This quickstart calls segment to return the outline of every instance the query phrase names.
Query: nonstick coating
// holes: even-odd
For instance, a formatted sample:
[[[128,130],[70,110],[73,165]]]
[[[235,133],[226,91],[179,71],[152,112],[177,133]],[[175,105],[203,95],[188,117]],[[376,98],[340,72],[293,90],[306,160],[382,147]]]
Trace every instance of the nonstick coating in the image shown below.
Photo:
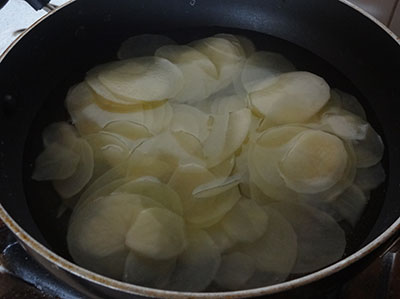
[[[384,138],[386,148],[384,163],[388,179],[384,186],[376,191],[360,226],[348,249],[349,254],[373,240],[383,232],[400,216],[399,188],[400,168],[400,121],[397,102],[400,97],[400,46],[385,31],[369,19],[337,0],[270,0],[266,1],[220,0],[148,0],[144,1],[126,0],[113,1],[111,5],[109,0],[79,0],[62,9],[39,24],[21,39],[0,64],[0,99],[5,99],[0,113],[0,200],[2,205],[18,224],[37,240],[64,257],[69,258],[65,245],[65,233],[68,214],[60,221],[55,218],[59,202],[50,185],[34,183],[30,178],[34,159],[42,149],[40,134],[44,127],[52,122],[67,119],[63,103],[68,88],[83,79],[85,72],[93,66],[113,59],[120,43],[129,36],[144,33],[155,33],[166,34],[181,43],[220,32],[229,32],[242,34],[252,39],[258,48],[282,53],[295,63],[298,69],[311,71],[327,79],[331,86],[340,88],[357,96],[367,110],[369,119]]]

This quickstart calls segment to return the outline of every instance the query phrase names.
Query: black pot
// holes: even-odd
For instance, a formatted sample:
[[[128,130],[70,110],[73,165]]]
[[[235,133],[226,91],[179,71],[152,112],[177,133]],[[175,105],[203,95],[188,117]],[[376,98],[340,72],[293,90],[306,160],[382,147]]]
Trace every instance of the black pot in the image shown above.
[[[56,276],[86,296],[131,298],[132,294],[146,296],[172,298],[195,297],[245,297],[290,292],[294,295],[304,294],[304,287],[315,292],[336,287],[338,283],[349,278],[387,246],[400,226],[400,184],[400,119],[396,108],[400,93],[400,48],[398,39],[381,24],[345,1],[329,0],[253,0],[249,1],[235,0],[120,0],[111,2],[106,0],[77,0],[51,13],[24,33],[0,58],[0,98],[3,102],[0,114],[0,217],[16,236],[29,254]],[[280,52],[293,61],[298,69],[311,71],[327,79],[329,84],[356,95],[367,110],[368,117],[384,140],[386,150],[383,163],[388,177],[384,186],[375,191],[347,252],[346,258],[318,272],[283,283],[259,289],[224,293],[194,293],[170,292],[141,287],[109,279],[81,268],[70,262],[65,243],[66,222],[62,223],[55,217],[59,200],[50,187],[37,184],[30,179],[34,159],[42,149],[40,135],[44,127],[54,121],[67,119],[63,101],[69,86],[82,80],[86,71],[95,65],[114,59],[119,44],[127,37],[143,33],[159,33],[167,35],[182,43],[219,32],[241,33],[253,40],[257,48]]]

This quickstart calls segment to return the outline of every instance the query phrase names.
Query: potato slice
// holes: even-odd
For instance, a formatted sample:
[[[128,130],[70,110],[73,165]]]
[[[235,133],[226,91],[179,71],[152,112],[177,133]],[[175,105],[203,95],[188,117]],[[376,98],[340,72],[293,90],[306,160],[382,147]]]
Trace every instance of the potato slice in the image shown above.
[[[169,60],[177,66],[182,71],[184,79],[183,87],[179,93],[171,99],[171,101],[181,103],[194,103],[202,100],[206,98],[215,91],[216,81],[218,74],[215,66],[208,57],[191,47],[184,45],[170,45],[161,47],[157,50],[155,55]]]
[[[158,288],[164,288],[168,282],[170,276],[175,267],[175,259],[165,260],[155,260],[141,256],[137,254],[132,251],[130,251],[126,259],[124,269],[123,280],[130,283],[147,287]]]
[[[331,101],[337,104],[335,105],[334,105],[352,113],[356,115],[365,120],[367,119],[365,110],[364,109],[358,100],[353,96],[347,93],[337,89],[333,89],[331,92]]]
[[[225,148],[225,141],[227,133],[229,126],[229,115],[226,114],[222,115],[212,115],[211,118],[213,123],[208,137],[204,142],[204,146],[203,148],[205,157],[208,161],[208,166],[212,167],[218,164],[224,160],[223,156]]]
[[[137,217],[133,225],[131,226],[126,235],[125,244],[132,250],[143,256],[157,260],[167,260],[177,256],[184,250],[185,246],[184,219],[178,215],[164,208],[156,208],[144,209]]]
[[[45,128],[42,134],[42,138],[44,146],[46,147],[54,143],[58,143],[62,146],[65,146],[69,148],[73,148],[78,137],[78,133],[74,127],[69,124],[65,122],[57,122],[51,124]]]
[[[349,113],[345,113],[343,110],[335,113],[328,112],[323,114],[321,121],[323,125],[327,125],[327,131],[331,132],[339,137],[349,140],[361,140],[365,138],[368,130],[369,124],[358,116]]]
[[[290,222],[297,236],[297,244],[298,251],[296,263],[291,273],[301,274],[299,273],[307,273],[315,271],[325,267],[337,261],[343,256],[346,245],[345,233],[332,217],[321,211],[305,205],[280,202],[269,206],[275,209],[284,216],[287,221]]]
[[[171,105],[167,102],[159,102],[161,103],[147,104],[143,104],[143,113],[144,117],[143,124],[153,135],[157,134],[163,131],[168,128],[171,121],[173,115],[173,111]]]
[[[245,108],[238,110],[229,114],[229,119],[228,128],[226,134],[225,144],[223,154],[224,159],[228,157],[232,154],[237,150],[238,150],[245,140],[248,134],[251,122],[251,113],[249,109]]]
[[[205,290],[212,281],[220,265],[221,257],[219,250],[206,232],[202,230],[191,230],[187,232],[187,246],[184,252],[177,259],[176,267],[171,276],[168,284],[167,289],[178,291],[184,291],[199,292]]]
[[[147,56],[151,56],[155,54],[156,50],[163,46],[168,45],[173,45],[176,43],[172,39],[166,36],[157,34],[143,34],[139,35],[133,36],[123,42],[118,50],[117,57],[122,60],[135,57]]]
[[[364,139],[359,140],[355,140],[353,143],[354,150],[356,157],[356,164],[358,168],[367,168],[372,166],[380,162],[383,156],[384,151],[384,147],[383,142],[381,138],[373,128],[369,124],[368,126],[367,132]]]
[[[253,258],[249,256],[239,252],[234,252],[222,256],[220,267],[217,272],[215,277],[215,281],[219,286],[225,290],[240,290],[245,284],[253,275],[255,271],[255,262]]]
[[[202,142],[208,137],[209,133],[209,122],[210,116],[198,109],[192,106],[183,104],[177,104],[173,106],[173,114],[172,119],[170,125],[170,131],[175,132],[183,131],[193,135],[197,138]]]
[[[219,97],[214,100],[213,101],[211,105],[211,113],[216,114],[226,114],[232,112],[236,112],[236,111],[247,107],[246,99],[243,97],[236,94],[234,94],[229,96]]]
[[[226,215],[222,220],[221,224],[223,228],[231,239],[240,242],[253,242],[260,238],[266,231],[268,222],[268,217],[264,210],[253,200],[241,199]]]
[[[271,79],[278,76],[283,73],[292,72],[296,70],[293,64],[280,54],[271,52],[259,51],[254,53],[247,59],[243,69],[241,73],[241,83],[246,92],[249,93],[259,90],[261,82],[267,79]]]
[[[235,160],[236,162],[235,156],[232,156],[219,164],[211,168],[209,168],[209,170],[212,174],[218,178],[222,178],[230,176],[235,166]]]
[[[192,191],[192,195],[196,198],[205,198],[215,196],[228,190],[236,186],[240,183],[241,175],[237,174],[230,177],[227,177],[217,178],[211,181],[204,184],[199,185]]]
[[[233,44],[240,49],[241,47],[241,51],[244,56],[248,57],[255,51],[255,47],[252,41],[249,39],[243,36],[239,35],[234,35],[230,34],[220,33],[213,36],[219,38],[223,38],[230,41]],[[237,44],[239,43],[240,45]]]
[[[381,164],[382,163],[380,163],[368,168],[361,168],[357,169],[357,172],[354,183],[362,190],[366,192],[370,191],[376,188],[383,182],[384,182],[386,177],[385,172]]]
[[[143,177],[138,179],[130,181],[120,186],[113,191],[113,193],[120,193],[137,194],[148,197],[161,204],[166,208],[179,215],[182,215],[182,205],[179,196],[175,191],[165,184],[158,182],[153,181],[154,178],[150,177]]]
[[[179,93],[183,86],[183,76],[181,70],[176,66],[167,60],[159,57],[139,57],[109,64],[107,68],[102,71],[98,74],[98,78],[101,83],[112,92],[128,101],[136,102],[141,101],[147,102],[160,101],[174,97]]]
[[[236,241],[232,240],[223,228],[220,222],[210,227],[206,228],[206,231],[213,241],[218,248],[221,253],[225,252],[233,247],[236,243]]]
[[[262,237],[255,242],[251,243],[239,248],[237,250],[251,257],[255,260],[256,271],[252,277],[246,283],[242,288],[251,288],[262,287],[278,283],[284,281],[290,274],[296,262],[298,248],[296,234],[291,224],[278,212],[268,206],[264,208],[268,216],[268,224],[267,229]]]
[[[53,143],[48,145],[42,153],[36,158],[35,163],[35,168],[32,177],[33,179],[38,181],[51,180],[59,180],[66,179],[74,174],[77,168],[80,159],[80,155],[69,148],[58,143]]]
[[[94,95],[93,92],[86,82],[82,82],[70,88],[66,97],[65,104],[67,110],[71,117],[73,125],[76,123],[79,116],[79,112],[89,105],[93,103],[94,99]]]
[[[116,120],[118,121],[113,121],[108,123],[103,129],[103,131],[112,133],[117,134],[131,140],[140,140],[152,137],[153,136],[145,126],[141,124],[131,121],[124,120],[120,121]]]
[[[189,133],[187,133],[183,131],[173,132],[172,134],[175,138],[178,143],[188,154],[199,158],[204,159],[204,157],[203,148],[201,143],[200,140],[193,135]]]
[[[53,185],[58,194],[63,198],[69,198],[75,195],[81,191],[86,185],[90,180],[93,174],[94,165],[93,152],[89,144],[83,139],[80,139],[76,141],[74,148],[76,147],[75,151],[79,154],[80,158],[75,171],[72,176],[65,179],[53,181]]]
[[[152,200],[144,197],[122,194],[101,198],[92,202],[79,209],[75,209],[70,220],[67,237],[68,249],[75,262],[86,268],[107,276],[117,279],[121,279],[124,271],[125,260],[128,254],[128,250],[125,245],[125,237],[132,223],[143,208],[158,206]]]
[[[253,92],[249,94],[251,108],[256,112],[271,120],[277,124],[281,124],[299,122],[304,122],[317,113],[328,101],[330,97],[330,89],[325,80],[318,76],[307,72],[293,72],[280,75],[278,78],[273,78],[266,80],[263,84],[267,88],[261,88],[257,91]]]
[[[295,142],[285,154],[283,158],[279,161],[279,171],[283,179],[288,187],[300,193],[318,193],[327,190],[333,186],[343,177],[347,164],[348,155],[342,141],[335,136],[321,131],[310,130],[303,133]]]

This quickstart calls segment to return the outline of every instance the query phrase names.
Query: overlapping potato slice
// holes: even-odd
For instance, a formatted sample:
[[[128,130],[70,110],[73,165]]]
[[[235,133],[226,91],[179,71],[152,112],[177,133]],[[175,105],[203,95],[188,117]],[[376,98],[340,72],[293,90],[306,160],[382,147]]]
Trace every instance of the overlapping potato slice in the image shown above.
[[[101,70],[97,76],[98,80],[108,89],[113,93],[122,98],[127,102],[135,102],[140,101],[147,102],[160,101],[172,98],[179,93],[183,86],[183,76],[181,70],[168,60],[158,57],[143,57],[135,58],[109,64],[105,69]]]
[[[133,36],[124,41],[121,45],[119,49],[117,54],[118,58],[122,60],[135,57],[150,56],[154,55],[157,50],[161,47],[167,45],[174,45],[175,41],[166,36],[162,35],[154,34],[143,34],[139,35]]]
[[[113,133],[121,136],[130,140],[143,140],[149,138],[153,136],[150,132],[148,128],[142,124],[137,123],[133,121],[123,120],[117,120],[108,123],[103,129],[103,131]]]
[[[353,143],[354,150],[356,157],[356,164],[358,168],[365,168],[370,167],[378,163],[382,159],[384,151],[384,147],[383,142],[381,138],[373,128],[369,124],[368,126],[365,138],[360,140],[355,140]]]
[[[356,185],[362,190],[366,192],[370,191],[378,187],[385,179],[386,175],[381,163],[375,165],[368,168],[358,168],[354,183]]]
[[[202,100],[206,98],[214,92],[216,87],[218,75],[217,69],[211,60],[206,56],[192,47],[181,45],[170,45],[159,48],[154,55],[167,59],[176,65],[182,72],[184,79],[183,87],[174,97],[170,98],[171,101],[181,103],[194,103]]]
[[[167,289],[179,291],[187,291],[198,292],[204,290],[212,281],[219,267],[221,259],[220,252],[215,244],[206,232],[202,230],[189,230],[187,233],[187,245],[185,251],[177,258],[176,267],[170,277]]]
[[[332,89],[331,92],[331,99],[329,104],[327,108],[334,107],[338,107],[348,111],[356,115],[365,120],[366,120],[366,113],[364,109],[358,100],[353,96],[347,93],[337,89]]]
[[[270,207],[277,210],[292,226],[297,236],[297,257],[295,265],[291,272],[296,273],[307,273],[315,271],[334,263],[342,257],[345,249],[346,244],[345,233],[332,217],[325,213],[317,209],[302,204],[279,202],[281,203],[271,204]]]
[[[245,98],[236,94],[231,95],[218,97],[212,101],[211,108],[211,113],[216,114],[227,114],[247,107],[247,103]]]
[[[328,101],[330,97],[330,88],[324,79],[308,72],[292,72],[280,75],[278,78],[272,78],[268,79],[261,84],[258,84],[257,91],[250,93],[249,97],[251,106],[254,111],[278,124],[294,123],[307,121],[311,117],[317,113]]]
[[[221,224],[221,222],[218,223],[210,227],[206,228],[206,231],[213,241],[218,248],[221,253],[225,252],[231,248],[236,244],[236,241],[230,238],[229,236],[223,228]]]
[[[295,71],[294,65],[280,54],[271,52],[259,51],[254,53],[247,59],[242,71],[241,74],[240,82],[246,92],[249,93],[256,91],[263,87],[262,82],[268,79],[272,79],[279,76],[280,74]]]

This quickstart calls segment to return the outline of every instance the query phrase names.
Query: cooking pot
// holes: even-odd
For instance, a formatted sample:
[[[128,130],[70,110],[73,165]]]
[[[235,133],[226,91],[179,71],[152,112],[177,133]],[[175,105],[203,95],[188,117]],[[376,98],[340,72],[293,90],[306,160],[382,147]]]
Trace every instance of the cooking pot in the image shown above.
[[[0,58],[0,97],[1,101],[0,122],[0,217],[17,238],[24,249],[46,269],[85,297],[107,297],[130,298],[134,295],[146,297],[181,298],[191,297],[212,298],[234,298],[287,293],[301,297],[307,292],[317,294],[337,287],[389,246],[400,226],[400,137],[400,121],[397,102],[400,97],[400,47],[398,38],[381,24],[346,1],[330,0],[250,0],[145,0],[75,0],[57,9],[26,30]],[[386,182],[374,192],[359,225],[355,229],[342,260],[319,271],[275,285],[244,291],[212,293],[189,293],[158,290],[129,284],[107,278],[75,265],[68,254],[65,239],[68,216],[56,217],[60,200],[49,184],[34,182],[31,178],[34,160],[42,149],[40,134],[46,125],[68,118],[63,103],[68,88],[83,79],[86,71],[98,64],[115,59],[116,52],[121,42],[131,36],[144,33],[157,33],[167,35],[181,44],[220,32],[239,33],[253,40],[257,48],[281,53],[295,63],[298,70],[307,70],[324,77],[330,85],[355,95],[365,107],[369,120],[383,138],[386,148],[383,163],[387,176]]]

